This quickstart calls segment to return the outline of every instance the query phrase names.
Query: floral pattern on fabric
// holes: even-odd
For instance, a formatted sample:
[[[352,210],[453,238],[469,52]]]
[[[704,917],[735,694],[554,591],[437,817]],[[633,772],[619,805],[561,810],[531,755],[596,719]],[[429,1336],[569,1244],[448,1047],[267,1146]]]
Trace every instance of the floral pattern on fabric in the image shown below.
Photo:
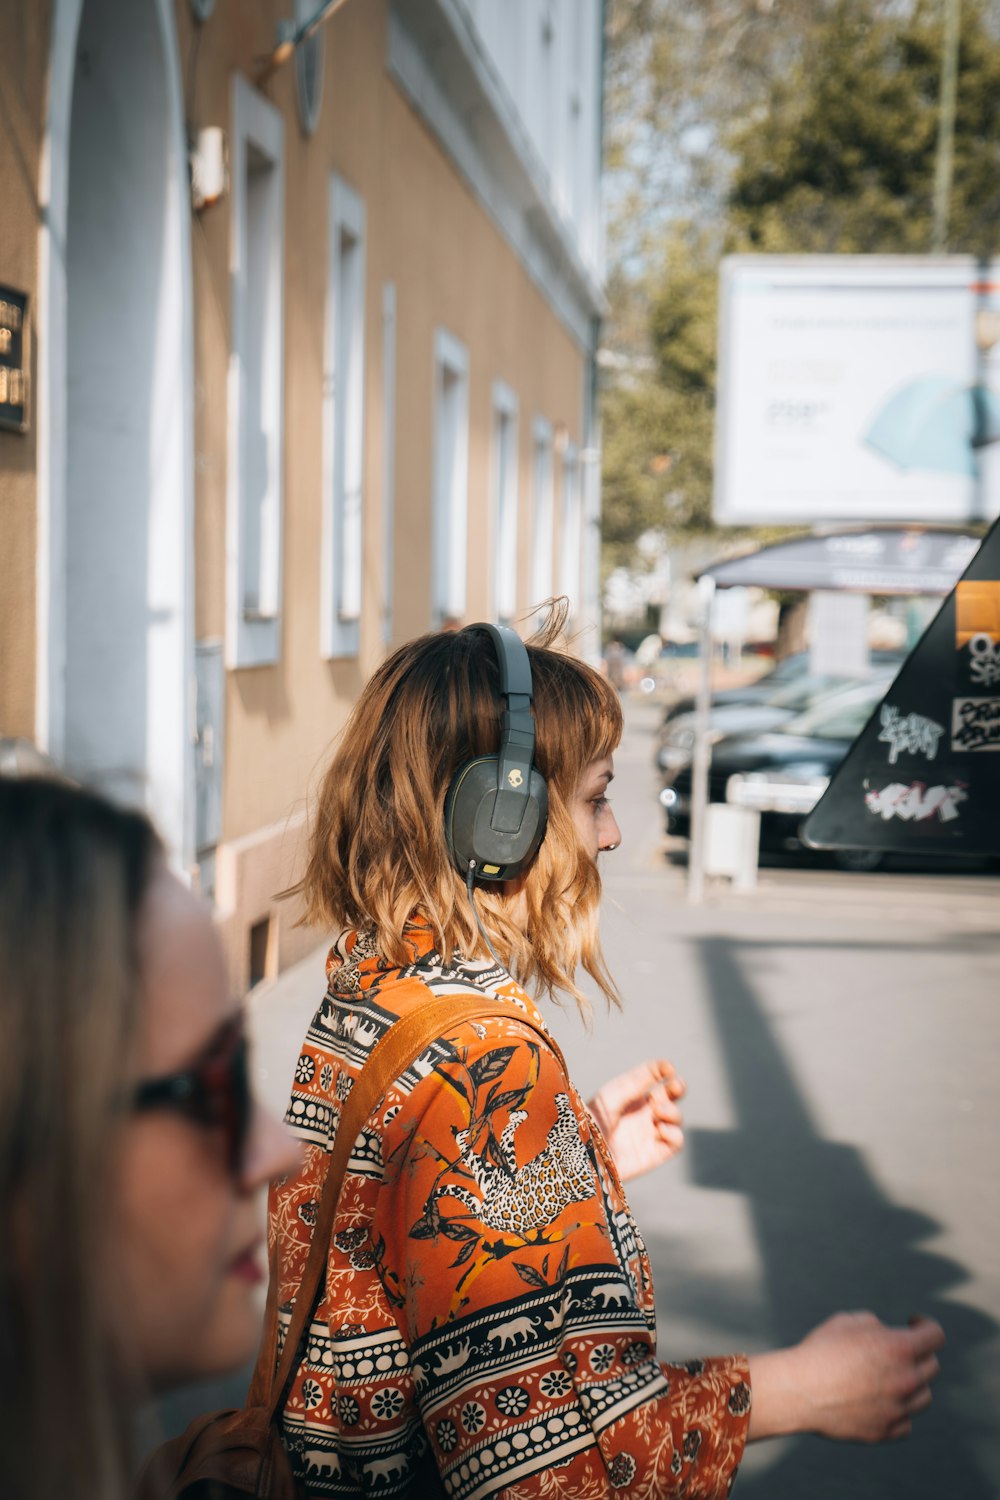
[[[412,927],[413,965],[392,969],[370,939],[348,935],[331,954],[329,989],[306,1039],[287,1117],[308,1146],[301,1173],[271,1189],[271,1228],[277,1259],[283,1328],[304,1267],[315,1208],[343,1100],[371,1048],[396,1018],[442,994],[486,994],[510,1002],[510,1015],[462,1023],[430,1047],[392,1087],[354,1144],[332,1236],[326,1285],[284,1413],[284,1437],[306,1495],[450,1496],[458,1500],[560,1496],[601,1500],[617,1495],[714,1499],[728,1493],[745,1443],[750,1401],[748,1365],[741,1357],[662,1366],[655,1356],[655,1316],[648,1260],[604,1144],[557,1058],[519,1018],[538,1015],[524,993],[495,964],[441,963],[424,928]]]

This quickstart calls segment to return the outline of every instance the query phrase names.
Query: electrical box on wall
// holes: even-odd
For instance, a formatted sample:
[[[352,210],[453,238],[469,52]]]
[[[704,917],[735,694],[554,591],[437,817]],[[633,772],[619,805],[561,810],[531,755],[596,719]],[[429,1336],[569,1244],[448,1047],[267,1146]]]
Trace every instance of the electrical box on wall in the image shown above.
[[[198,131],[189,151],[189,163],[191,183],[192,207],[196,212],[217,202],[224,194],[228,185],[227,156],[225,135],[221,127],[211,126]]]

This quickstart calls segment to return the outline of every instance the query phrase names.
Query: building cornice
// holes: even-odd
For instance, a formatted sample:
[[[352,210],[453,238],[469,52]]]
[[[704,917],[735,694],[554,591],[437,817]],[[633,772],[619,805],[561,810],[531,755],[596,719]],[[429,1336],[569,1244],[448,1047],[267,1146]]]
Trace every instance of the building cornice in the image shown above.
[[[595,319],[605,315],[607,306],[601,281],[580,253],[575,226],[562,215],[554,202],[548,173],[505,86],[458,0],[392,0],[389,16],[388,67],[391,76],[433,132],[469,186],[500,229],[529,274],[582,348],[592,351]]]

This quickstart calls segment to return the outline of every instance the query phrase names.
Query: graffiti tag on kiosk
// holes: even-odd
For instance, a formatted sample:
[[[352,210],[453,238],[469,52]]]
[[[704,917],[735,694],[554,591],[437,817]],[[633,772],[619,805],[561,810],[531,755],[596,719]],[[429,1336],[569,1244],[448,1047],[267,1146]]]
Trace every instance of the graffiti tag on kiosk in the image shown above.
[[[1000,641],[994,641],[992,636],[984,632],[980,632],[971,636],[967,643],[969,674],[975,686],[991,687],[1000,682]]]
[[[871,812],[886,821],[897,818],[909,822],[927,822],[936,819],[945,824],[959,818],[959,805],[968,799],[968,792],[964,783],[957,782],[947,785],[942,784],[930,787],[925,782],[916,781],[909,783],[893,782],[881,789],[866,789],[865,804]]]
[[[883,703],[880,710],[881,727],[878,740],[889,745],[888,762],[893,766],[902,752],[924,756],[929,760],[935,760],[939,743],[945,731],[943,726],[926,717],[913,713],[903,716],[894,705]]]
[[[951,747],[957,751],[1000,751],[1000,698],[962,697],[953,699],[952,730]]]

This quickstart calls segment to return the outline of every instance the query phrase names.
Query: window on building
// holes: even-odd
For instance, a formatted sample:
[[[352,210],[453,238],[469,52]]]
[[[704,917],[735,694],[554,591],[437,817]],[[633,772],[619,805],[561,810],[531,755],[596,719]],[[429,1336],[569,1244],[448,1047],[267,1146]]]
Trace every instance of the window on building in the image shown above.
[[[446,331],[438,329],[435,342],[432,608],[436,626],[462,619],[466,611],[468,499],[468,355],[465,347]]]
[[[230,414],[228,502],[227,661],[233,667],[275,663],[280,651],[283,496],[283,228],[284,218],[283,129],[281,114],[239,75],[234,78],[231,156],[232,204],[232,348],[230,362]]]
[[[532,590],[532,604],[538,604],[551,597],[553,590],[554,543],[552,429],[551,424],[543,418],[536,418],[533,429],[532,490],[533,519]]]
[[[518,496],[517,447],[518,404],[514,391],[498,380],[493,387],[492,476],[492,590],[494,615],[503,623],[509,623],[517,611],[517,518]]]
[[[539,147],[550,181],[554,179],[556,150],[555,126],[558,90],[557,85],[555,17],[551,0],[542,0],[540,17],[539,54],[539,78],[540,88],[538,101],[540,133]]]
[[[321,558],[321,648],[326,658],[353,656],[359,653],[363,571],[363,526],[365,209],[362,199],[338,176],[331,177],[329,201],[329,258],[324,395],[325,450]]]
[[[562,463],[562,497],[560,523],[560,547],[559,592],[571,600],[574,616],[579,612],[581,592],[582,506],[578,449],[569,444],[564,451]]]

